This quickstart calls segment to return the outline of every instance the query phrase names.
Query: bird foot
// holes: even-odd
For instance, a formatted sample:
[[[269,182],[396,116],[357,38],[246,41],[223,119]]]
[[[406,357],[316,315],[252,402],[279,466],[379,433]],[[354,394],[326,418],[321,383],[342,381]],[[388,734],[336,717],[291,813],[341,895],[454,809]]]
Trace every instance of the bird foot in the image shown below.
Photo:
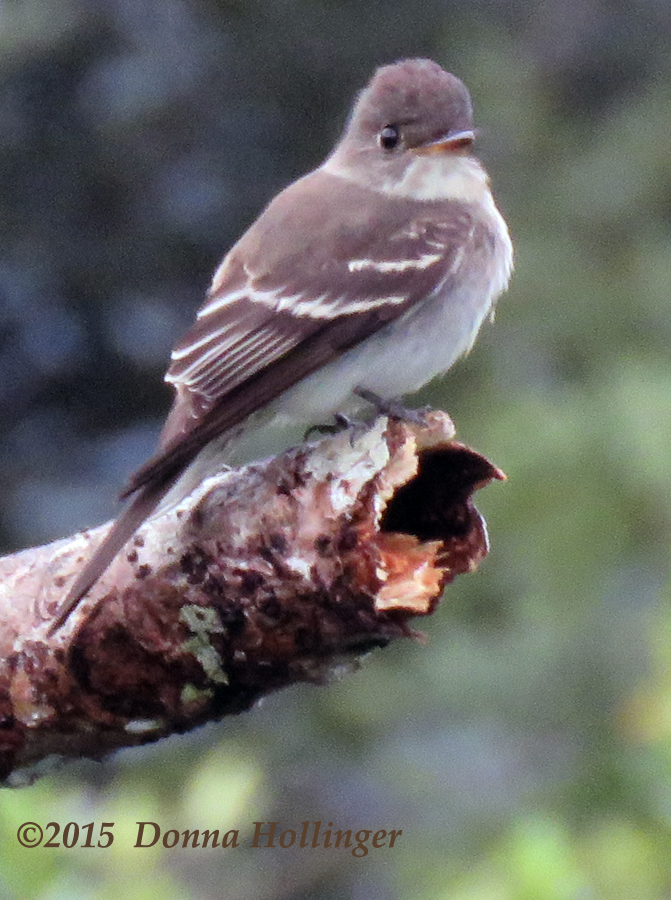
[[[407,423],[423,426],[427,425],[426,416],[433,410],[429,405],[418,409],[410,409],[399,399],[386,399],[365,388],[356,387],[353,393],[374,406],[378,414]]]
[[[354,443],[360,432],[367,427],[366,423],[354,419],[342,413],[335,413],[333,417],[335,421],[331,424],[320,424],[309,427],[304,434],[304,441],[309,441],[315,436],[323,436],[334,435],[346,430],[350,430],[350,442]]]

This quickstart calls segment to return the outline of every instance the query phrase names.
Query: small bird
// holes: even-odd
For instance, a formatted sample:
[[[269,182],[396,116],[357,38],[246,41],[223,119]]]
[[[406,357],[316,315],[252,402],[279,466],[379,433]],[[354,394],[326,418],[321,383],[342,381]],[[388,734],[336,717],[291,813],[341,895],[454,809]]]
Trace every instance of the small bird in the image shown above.
[[[513,254],[508,230],[490,192],[488,175],[472,153],[474,138],[470,93],[459,79],[428,59],[407,59],[379,68],[356,100],[339,143],[320,166],[282,191],[224,257],[193,325],[175,347],[165,379],[177,391],[154,456],[133,475],[121,497],[132,499],[76,578],[50,630],[55,633],[128,540],[185,473],[221,468],[224,455],[244,427],[282,420],[313,425],[327,414],[355,410],[361,395],[394,398],[417,390],[467,352],[511,275]]]

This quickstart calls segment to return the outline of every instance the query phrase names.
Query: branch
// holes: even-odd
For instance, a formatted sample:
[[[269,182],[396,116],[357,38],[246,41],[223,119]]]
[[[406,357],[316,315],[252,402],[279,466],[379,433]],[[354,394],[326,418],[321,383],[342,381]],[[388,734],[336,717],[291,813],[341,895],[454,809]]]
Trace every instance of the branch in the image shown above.
[[[101,757],[117,748],[143,744],[249,708],[260,696],[297,682],[323,683],[336,668],[397,637],[413,635],[408,619],[433,612],[445,584],[461,573],[473,571],[487,551],[486,529],[470,498],[473,491],[504,475],[483,457],[453,440],[454,428],[446,413],[432,412],[422,427],[380,418],[353,441],[349,432],[290,450],[273,459],[224,472],[203,482],[183,503],[148,522],[120,554],[61,631],[49,639],[46,632],[78,568],[102,538],[108,526],[0,559],[0,777],[27,778],[38,763],[52,757]]]

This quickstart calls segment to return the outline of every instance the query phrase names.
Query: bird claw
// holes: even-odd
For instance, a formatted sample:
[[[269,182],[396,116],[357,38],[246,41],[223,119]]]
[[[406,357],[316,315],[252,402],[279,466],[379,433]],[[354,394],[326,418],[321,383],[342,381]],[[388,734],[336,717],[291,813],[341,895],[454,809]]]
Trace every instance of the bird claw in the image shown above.
[[[314,425],[307,429],[304,435],[304,441],[309,441],[315,436],[332,436],[340,433],[344,431],[349,431],[349,437],[350,445],[353,446],[362,433],[368,428],[368,423],[352,418],[342,413],[334,413],[334,424],[328,424]]]
[[[378,414],[404,422],[421,426],[427,426],[426,416],[433,410],[430,406],[425,406],[419,409],[409,409],[400,399],[386,399],[367,389],[358,387],[353,390],[353,393],[374,406]]]
[[[409,409],[400,399],[386,399],[381,397],[374,392],[364,388],[357,387],[353,390],[354,394],[372,405],[378,414],[400,421],[424,427],[427,425],[426,416],[433,411],[431,406],[425,406],[419,409]],[[350,443],[353,446],[362,433],[369,427],[369,423],[352,418],[342,413],[334,413],[334,424],[318,424],[310,426],[305,432],[303,437],[304,441],[309,441],[315,437],[332,436],[346,430],[349,431]]]

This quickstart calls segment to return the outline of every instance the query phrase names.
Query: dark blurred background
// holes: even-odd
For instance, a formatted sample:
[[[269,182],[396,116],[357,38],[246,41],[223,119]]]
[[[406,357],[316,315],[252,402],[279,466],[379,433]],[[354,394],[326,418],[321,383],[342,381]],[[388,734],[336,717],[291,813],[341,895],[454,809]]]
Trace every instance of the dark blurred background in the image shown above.
[[[453,585],[432,621],[422,623],[429,644],[406,643],[374,654],[360,671],[327,688],[293,688],[236,720],[95,764],[73,765],[28,789],[0,794],[0,898],[31,898],[216,898],[480,900],[656,900],[671,897],[671,667],[669,598],[671,331],[671,4],[666,0],[562,0],[558,2],[297,0],[0,0],[0,540],[7,551],[69,534],[114,515],[117,489],[152,450],[171,395],[162,382],[171,345],[189,323],[222,254],[279,189],[323,159],[340,131],[351,99],[377,66],[403,56],[430,56],[467,81],[473,95],[483,157],[517,245],[514,283],[470,357],[415,399],[449,409],[464,439],[505,469],[510,480],[481,494],[494,548],[479,573]],[[401,828],[398,846],[357,859],[342,850],[133,850],[136,820],[153,820],[167,828],[250,828],[256,819],[295,829],[306,818],[345,828]],[[14,838],[19,823],[116,822],[110,850],[22,850]]]

